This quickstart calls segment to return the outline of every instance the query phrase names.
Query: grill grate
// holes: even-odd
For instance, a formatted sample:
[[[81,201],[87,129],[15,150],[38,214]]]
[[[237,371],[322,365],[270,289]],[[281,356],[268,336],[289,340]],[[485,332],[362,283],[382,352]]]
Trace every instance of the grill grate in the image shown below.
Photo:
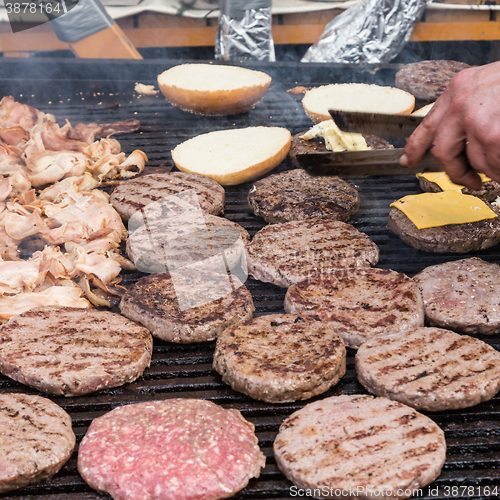
[[[169,66],[164,63],[111,63],[110,75],[103,76],[109,69],[102,63],[84,64],[80,61],[56,67],[53,61],[25,65],[14,61],[5,63],[20,79],[0,79],[0,92],[55,114],[58,120],[108,122],[135,117],[142,121],[141,132],[118,137],[125,152],[140,148],[147,153],[152,167],[171,162],[170,150],[185,139],[213,130],[258,125],[287,127],[293,134],[309,128],[310,122],[301,109],[300,100],[284,91],[296,85],[341,81],[359,81],[393,84],[394,69],[384,67],[378,73],[318,65],[308,71],[296,64],[263,66],[274,78],[271,88],[260,105],[247,114],[225,117],[201,117],[185,113],[167,104],[162,97],[136,97],[133,93],[133,82],[154,83],[154,76]],[[71,414],[77,441],[81,440],[92,420],[119,405],[144,401],[180,397],[209,399],[225,407],[239,409],[255,426],[261,448],[268,460],[260,478],[251,480],[249,486],[234,497],[244,499],[290,499],[290,484],[276,467],[272,451],[272,443],[284,418],[307,402],[273,405],[255,401],[230,389],[211,368],[214,343],[183,345],[175,345],[155,339],[152,365],[140,379],[129,385],[78,398],[51,398]],[[491,498],[496,490],[500,495],[500,397],[496,396],[490,401],[469,409],[428,414],[445,430],[448,448],[447,460],[441,475],[431,487],[423,490],[422,498]],[[394,269],[412,276],[426,266],[464,257],[451,254],[435,255],[415,250],[405,245],[385,228],[390,202],[405,195],[419,192],[416,178],[407,176],[350,179],[360,188],[361,208],[351,222],[358,229],[368,234],[381,250],[378,267]],[[42,500],[84,500],[110,497],[89,488],[77,473],[76,453],[55,477],[3,495],[3,498]],[[263,220],[253,215],[246,202],[246,195],[252,183],[226,188],[226,217],[246,228],[252,235],[264,225]],[[249,278],[246,284],[253,296],[257,314],[283,312],[284,289]],[[334,395],[366,392],[356,380],[354,368],[354,351],[348,350],[347,373],[338,385],[314,400]],[[0,392],[23,392],[44,395],[0,375]],[[473,253],[488,261],[500,262],[499,248]],[[500,350],[500,335],[480,337]],[[124,273],[124,285],[131,284],[138,278],[135,273]],[[291,166],[286,160],[277,170],[288,170]],[[106,106],[115,102],[121,103],[119,108]],[[44,85],[39,85],[38,76],[46,80]]]

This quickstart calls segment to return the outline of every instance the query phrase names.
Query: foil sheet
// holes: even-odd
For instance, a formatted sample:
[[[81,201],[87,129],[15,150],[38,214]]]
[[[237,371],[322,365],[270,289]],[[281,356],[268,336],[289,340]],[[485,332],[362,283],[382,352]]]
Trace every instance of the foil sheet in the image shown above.
[[[221,11],[215,45],[215,55],[216,59],[232,61],[236,60],[240,61],[245,60],[275,61],[274,45],[271,32],[272,16],[270,0],[238,1],[227,0],[221,4]]]
[[[414,24],[430,1],[422,0],[362,0],[332,20],[326,27],[318,42],[310,47],[302,59],[301,62],[330,62],[348,64],[380,64],[388,62],[397,56],[411,35]]]

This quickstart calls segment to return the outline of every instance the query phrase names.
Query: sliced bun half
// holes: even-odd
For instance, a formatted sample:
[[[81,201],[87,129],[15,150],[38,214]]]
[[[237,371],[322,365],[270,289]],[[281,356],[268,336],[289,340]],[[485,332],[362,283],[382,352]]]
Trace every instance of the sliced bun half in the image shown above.
[[[427,115],[434,105],[434,103],[430,103],[417,110],[412,113],[412,115],[417,116],[425,116]]]
[[[198,174],[210,177],[223,185],[236,185],[256,178],[274,169],[286,156],[289,150],[291,142],[291,134],[287,129],[275,127],[250,127],[246,128],[217,131],[197,136],[178,145],[172,152],[173,161],[180,171]]]
[[[249,110],[262,99],[268,89],[271,82],[271,77],[265,73],[234,66],[203,64],[183,64],[172,68],[158,75],[158,82],[161,92],[170,103],[186,111],[204,115],[222,115],[242,113]]]
[[[328,109],[338,109],[348,111],[399,114],[410,114],[414,108],[415,102],[414,96],[405,91],[396,88],[365,84],[332,84],[315,88],[306,92],[302,102],[306,114],[315,123],[319,123],[325,120],[331,120]]]

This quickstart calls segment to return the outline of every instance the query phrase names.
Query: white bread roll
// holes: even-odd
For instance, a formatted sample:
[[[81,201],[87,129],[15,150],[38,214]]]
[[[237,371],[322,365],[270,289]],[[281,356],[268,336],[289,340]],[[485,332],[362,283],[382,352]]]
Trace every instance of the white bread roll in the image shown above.
[[[430,103],[430,104],[424,106],[416,111],[413,112],[412,115],[417,116],[426,116],[434,105],[434,103]]]
[[[248,111],[263,98],[271,82],[271,77],[265,73],[233,66],[205,64],[183,64],[172,68],[162,73],[158,77],[159,88],[167,100],[172,104],[186,111],[204,115],[223,115],[241,113]]]
[[[331,119],[328,109],[336,109],[348,111],[399,114],[411,114],[416,101],[413,95],[400,89],[375,85],[352,83],[354,84],[334,84],[317,87],[307,91],[302,101],[305,112],[315,124]]]
[[[282,162],[286,156],[291,144],[291,134],[287,129],[275,127],[248,127],[248,128],[217,131],[197,136],[178,145],[172,152],[172,158],[178,169],[184,172],[199,174],[210,177],[222,185],[236,185],[256,178],[270,171]]]

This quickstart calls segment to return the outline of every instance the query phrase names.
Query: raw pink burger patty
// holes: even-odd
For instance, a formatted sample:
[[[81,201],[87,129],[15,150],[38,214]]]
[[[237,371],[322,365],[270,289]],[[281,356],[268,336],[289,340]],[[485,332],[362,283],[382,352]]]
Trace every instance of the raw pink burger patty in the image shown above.
[[[174,500],[212,500],[230,497],[247,485],[250,478],[259,476],[260,470],[265,464],[265,458],[258,446],[253,424],[247,422],[238,410],[226,410],[209,401],[192,399],[173,399],[162,401],[148,402],[119,407],[93,421],[79,447],[78,470],[87,483],[93,488],[108,492],[114,499],[133,500],[165,499]]]

